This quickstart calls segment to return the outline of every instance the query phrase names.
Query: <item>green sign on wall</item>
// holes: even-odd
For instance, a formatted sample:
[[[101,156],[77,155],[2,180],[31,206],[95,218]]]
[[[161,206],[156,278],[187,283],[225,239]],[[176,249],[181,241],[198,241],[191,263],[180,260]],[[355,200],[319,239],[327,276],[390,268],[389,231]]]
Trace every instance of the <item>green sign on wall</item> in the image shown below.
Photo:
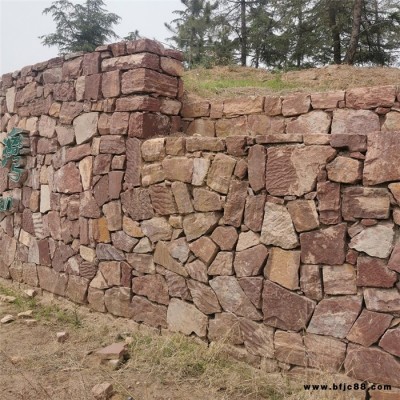
[[[30,145],[28,134],[30,133],[20,128],[13,128],[8,134],[2,143],[4,147],[2,154],[1,166],[4,168],[9,168],[8,176],[11,181],[16,183],[20,182],[24,172],[25,161],[22,156],[29,153]],[[12,206],[12,197],[0,197],[0,212],[2,212],[10,210]]]

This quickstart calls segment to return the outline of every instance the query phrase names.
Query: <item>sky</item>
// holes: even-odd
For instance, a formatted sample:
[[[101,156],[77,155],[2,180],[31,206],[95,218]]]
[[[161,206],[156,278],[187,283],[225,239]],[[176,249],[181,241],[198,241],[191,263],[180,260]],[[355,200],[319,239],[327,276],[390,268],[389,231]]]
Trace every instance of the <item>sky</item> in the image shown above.
[[[58,47],[44,47],[38,37],[46,34],[55,32],[55,23],[50,15],[42,15],[42,11],[51,5],[52,1],[42,0],[0,0],[0,75],[18,70],[23,67],[47,60],[58,55]],[[120,23],[114,26],[114,31],[121,37],[125,36],[130,32],[137,29],[142,37],[153,38],[165,43],[170,34],[164,26],[164,22],[171,22],[176,16],[172,11],[184,8],[179,0],[105,0],[105,7],[107,11],[115,13],[121,17]],[[82,1],[72,1],[77,3]]]

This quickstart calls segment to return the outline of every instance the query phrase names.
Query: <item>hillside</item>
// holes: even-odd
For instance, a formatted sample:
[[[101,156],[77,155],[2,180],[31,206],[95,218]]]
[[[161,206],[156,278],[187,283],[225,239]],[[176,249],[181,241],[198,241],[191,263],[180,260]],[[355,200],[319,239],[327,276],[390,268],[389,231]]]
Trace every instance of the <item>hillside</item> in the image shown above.
[[[374,67],[376,68],[355,67],[344,65],[331,65],[325,67],[278,73],[274,73],[266,70],[239,66],[217,67],[210,69],[200,68],[186,71],[184,75],[185,94],[188,100],[195,100],[201,98],[226,98],[241,95],[281,94],[294,91],[299,92],[310,91],[314,92],[336,90],[341,90],[353,87],[392,85],[400,85],[400,68]]]

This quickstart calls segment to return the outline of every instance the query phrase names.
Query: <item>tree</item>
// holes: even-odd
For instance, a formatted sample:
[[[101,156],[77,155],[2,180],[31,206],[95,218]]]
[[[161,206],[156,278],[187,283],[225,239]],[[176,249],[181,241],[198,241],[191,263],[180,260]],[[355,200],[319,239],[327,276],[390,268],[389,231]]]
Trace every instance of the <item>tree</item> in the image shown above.
[[[344,62],[351,65],[354,64],[355,57],[357,49],[360,32],[361,26],[361,21],[363,5],[364,0],[355,0],[354,2],[353,15],[353,19],[351,35],[349,45],[347,49],[345,57]]]
[[[203,65],[207,63],[212,42],[211,36],[214,25],[212,18],[212,12],[217,7],[217,3],[213,5],[210,1],[200,0],[180,0],[187,9],[174,11],[179,17],[173,20],[170,24],[165,23],[166,28],[174,35],[167,40],[174,41],[178,48],[184,51],[189,69],[196,65]]]
[[[131,41],[136,40],[141,38],[141,36],[138,30],[136,29],[135,31],[127,33],[129,34],[123,38],[123,39],[127,41]]]
[[[60,54],[79,51],[94,51],[96,47],[102,45],[109,39],[119,38],[112,29],[112,26],[117,23],[121,18],[117,15],[106,11],[103,0],[86,0],[84,4],[73,4],[73,2],[68,0],[57,0],[52,3],[50,7],[44,9],[43,14],[51,14],[56,24],[56,32],[45,35],[39,37],[44,45],[49,46],[58,46]]]

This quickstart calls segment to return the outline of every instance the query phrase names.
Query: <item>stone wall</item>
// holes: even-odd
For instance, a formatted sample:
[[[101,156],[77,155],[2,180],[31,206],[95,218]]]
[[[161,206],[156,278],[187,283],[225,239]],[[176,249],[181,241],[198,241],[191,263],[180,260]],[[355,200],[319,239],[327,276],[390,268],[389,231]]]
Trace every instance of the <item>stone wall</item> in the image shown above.
[[[400,132],[397,128],[398,112],[395,87],[347,91],[345,100],[376,111],[332,109],[343,101],[343,94],[307,95],[272,100],[264,97],[225,101],[219,108],[228,118],[215,117],[215,103],[183,104],[182,117],[196,119],[188,126],[191,133],[206,133],[199,128],[214,125],[218,137],[167,135],[179,126],[179,55],[147,40],[116,45],[67,60],[58,59],[2,77],[2,137],[16,125],[31,132],[31,156],[27,157],[28,178],[23,185],[10,182],[7,168],[0,169],[0,187],[4,195],[13,195],[13,209],[0,215],[0,276],[54,293],[99,311],[135,320],[158,329],[193,334],[210,343],[224,338],[228,353],[268,371],[314,368],[331,372],[344,371],[355,379],[400,386],[400,206]],[[310,104],[325,110],[309,112]],[[304,114],[292,120],[301,108]]]
[[[349,89],[345,91],[340,91],[320,93],[299,93],[280,96],[257,96],[211,101],[188,102],[184,104],[181,113],[183,120],[183,129],[188,135],[198,134],[202,136],[210,136],[225,137],[235,135],[277,135],[286,134],[287,142],[301,142],[301,135],[305,135],[304,141],[311,140],[314,144],[318,141],[328,142],[329,137],[315,135],[338,134],[362,134],[375,131],[400,131],[400,95],[395,85],[378,87]]]

